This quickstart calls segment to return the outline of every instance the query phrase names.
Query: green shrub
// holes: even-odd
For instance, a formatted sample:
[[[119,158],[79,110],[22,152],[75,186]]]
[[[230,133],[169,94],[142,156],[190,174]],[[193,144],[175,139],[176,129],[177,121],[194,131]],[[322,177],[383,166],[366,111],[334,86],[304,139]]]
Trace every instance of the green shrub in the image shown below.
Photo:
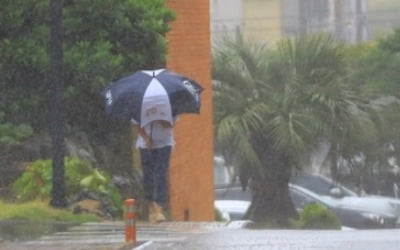
[[[67,196],[68,198],[82,191],[88,191],[96,194],[107,204],[112,215],[120,215],[122,212],[122,198],[117,188],[112,185],[110,176],[103,171],[95,169],[87,162],[75,157],[66,157],[64,162],[65,166],[65,181]],[[22,201],[28,201],[38,199],[47,199],[51,197],[52,183],[52,160],[46,159],[48,160],[38,160],[29,164],[25,171],[12,185],[13,191],[17,194],[17,198]]]
[[[22,176],[15,181],[12,185],[12,190],[17,193],[17,198],[22,201],[25,201],[37,199],[46,199],[50,197],[52,186],[52,160],[48,159],[44,160],[38,160],[29,164]],[[80,190],[80,180],[89,175],[93,172],[93,170],[89,163],[83,161],[78,158],[66,157],[64,162],[65,166],[65,180],[67,195],[68,196],[77,192]]]
[[[51,160],[38,160],[28,165],[22,176],[17,179],[12,185],[12,190],[16,193],[19,200],[24,201],[33,200],[39,198],[44,199],[49,197],[51,191],[52,183],[52,173]]]
[[[292,220],[294,227],[302,229],[341,229],[341,223],[335,214],[332,213],[329,209],[322,205],[318,204],[310,204],[305,206],[303,210],[300,212],[298,220]]]
[[[98,194],[102,197],[104,197],[103,202],[107,203],[107,206],[109,209],[110,214],[115,215],[121,215],[123,210],[122,207],[123,200],[118,190],[115,186],[111,185],[111,177],[105,172],[95,169],[88,175],[80,180],[80,187],[84,189]]]

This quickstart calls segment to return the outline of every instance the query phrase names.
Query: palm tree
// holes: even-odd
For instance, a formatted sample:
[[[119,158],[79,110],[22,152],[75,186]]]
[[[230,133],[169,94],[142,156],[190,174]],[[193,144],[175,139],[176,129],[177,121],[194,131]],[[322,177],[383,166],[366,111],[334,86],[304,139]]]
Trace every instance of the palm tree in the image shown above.
[[[302,167],[308,163],[310,150],[323,139],[332,140],[337,130],[344,129],[349,132],[347,119],[363,114],[353,92],[344,82],[345,69],[340,52],[340,47],[329,37],[322,34],[293,40],[282,40],[275,50],[268,51],[263,46],[246,42],[239,36],[234,40],[225,39],[215,50],[213,64],[216,150],[224,155],[228,162],[237,168],[243,188],[249,186],[253,193],[252,204],[249,211],[249,218],[260,223],[274,222],[280,225],[287,225],[288,219],[297,215],[289,195],[288,183],[293,169]],[[337,118],[341,121],[340,125],[334,125]]]

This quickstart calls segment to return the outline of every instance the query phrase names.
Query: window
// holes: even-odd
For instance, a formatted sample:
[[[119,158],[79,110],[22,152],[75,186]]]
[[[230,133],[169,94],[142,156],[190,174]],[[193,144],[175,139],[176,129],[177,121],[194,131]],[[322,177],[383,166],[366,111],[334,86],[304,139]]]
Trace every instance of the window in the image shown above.
[[[303,193],[300,192],[292,189],[290,193],[292,201],[294,204],[296,208],[303,208],[307,205],[314,203],[319,203],[319,202],[311,197],[308,196]]]

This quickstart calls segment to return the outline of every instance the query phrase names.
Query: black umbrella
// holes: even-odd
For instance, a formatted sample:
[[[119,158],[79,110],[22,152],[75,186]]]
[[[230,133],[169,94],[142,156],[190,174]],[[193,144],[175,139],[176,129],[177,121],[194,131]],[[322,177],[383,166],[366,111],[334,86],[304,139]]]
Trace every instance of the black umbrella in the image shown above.
[[[156,70],[142,70],[114,82],[103,90],[102,94],[105,99],[106,105],[106,113],[115,117],[132,118],[142,126],[154,120],[164,120],[169,121],[172,125],[174,116],[186,113],[199,113],[201,104],[199,96],[203,89],[198,83],[182,75],[170,71],[166,69],[158,69]]]

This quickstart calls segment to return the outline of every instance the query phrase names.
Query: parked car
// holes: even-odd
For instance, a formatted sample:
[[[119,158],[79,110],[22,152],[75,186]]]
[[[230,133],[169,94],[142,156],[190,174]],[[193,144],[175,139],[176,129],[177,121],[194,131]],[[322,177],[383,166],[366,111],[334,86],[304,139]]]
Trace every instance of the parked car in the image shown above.
[[[400,227],[400,199],[390,197],[375,195],[366,195],[360,196],[342,184],[327,177],[322,175],[314,174],[303,174],[295,176],[291,179],[291,183],[301,186],[307,189],[324,197],[329,197],[337,202],[349,204],[351,203],[352,206],[365,207],[375,211],[380,211],[387,214],[391,214],[395,215],[398,219],[397,226]]]
[[[290,183],[290,195],[295,206],[299,211],[307,205],[315,203],[323,205],[330,209],[339,219],[344,226],[362,229],[371,228],[396,228],[397,216],[386,211],[390,210],[390,205],[387,203],[376,204],[368,203],[361,197],[351,196],[344,197],[340,199],[329,196],[322,196],[302,187]],[[366,204],[370,204],[370,206],[365,206]]]
[[[341,199],[337,199],[329,196],[322,196],[302,187],[293,184],[289,184],[290,195],[297,210],[300,211],[307,205],[313,203],[322,204],[331,210],[340,220],[343,226],[358,228],[394,228],[396,225],[397,217],[392,214],[384,212],[387,208],[375,206],[364,206],[365,203],[359,201],[363,197],[349,197]],[[231,201],[234,200],[239,200],[246,201],[250,203],[251,199],[251,192],[248,190],[244,191],[241,187],[236,186],[228,188],[221,188],[215,189],[215,193],[216,201],[227,200]],[[242,212],[244,216],[245,211],[243,208]]]

